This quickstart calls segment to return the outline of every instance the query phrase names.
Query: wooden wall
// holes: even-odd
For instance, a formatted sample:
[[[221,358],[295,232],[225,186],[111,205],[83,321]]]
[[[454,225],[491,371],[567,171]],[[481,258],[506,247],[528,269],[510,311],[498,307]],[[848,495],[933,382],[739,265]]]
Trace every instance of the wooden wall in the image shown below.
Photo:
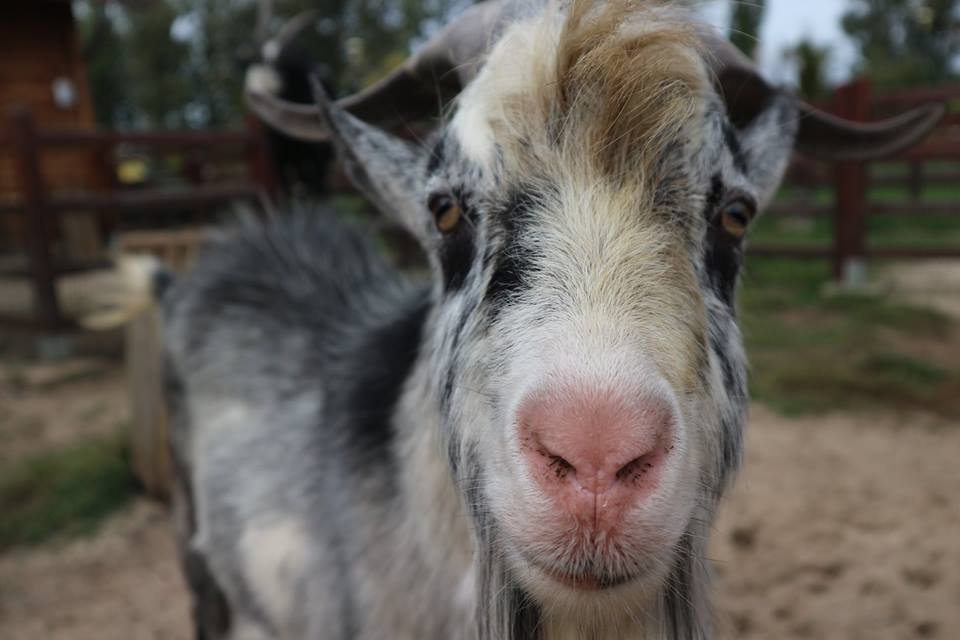
[[[94,120],[88,84],[72,10],[69,2],[43,0],[1,0],[0,5],[0,116],[0,129],[6,128],[6,116],[11,105],[22,104],[30,108],[40,129],[93,128]],[[43,154],[43,175],[52,189],[59,190],[89,188],[97,183],[99,176],[89,151],[49,150]],[[18,201],[17,179],[9,152],[0,147],[0,201]],[[22,222],[17,217],[7,216],[0,220],[0,246],[17,246],[22,240]],[[53,82],[59,76],[72,81],[77,96],[72,108],[60,108],[54,101]]]

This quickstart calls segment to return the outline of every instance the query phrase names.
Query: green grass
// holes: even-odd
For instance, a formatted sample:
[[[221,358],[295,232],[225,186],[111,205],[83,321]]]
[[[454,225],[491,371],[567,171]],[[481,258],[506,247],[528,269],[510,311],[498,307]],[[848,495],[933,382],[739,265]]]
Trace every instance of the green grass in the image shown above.
[[[868,215],[867,222],[868,229],[867,240],[869,246],[879,247],[896,245],[921,247],[942,246],[960,246],[960,185],[927,185],[922,191],[920,201],[930,203],[958,203],[956,215],[948,216],[909,215],[909,204],[913,200],[908,190],[902,187],[875,187],[870,190],[869,202],[903,203],[905,214],[893,216]],[[828,245],[832,243],[834,233],[832,216],[820,216],[811,219],[795,216],[761,216],[751,231],[752,242],[759,244],[775,243],[799,246]],[[832,188],[824,187],[808,192],[789,186],[782,189],[778,195],[779,200],[791,200],[806,194],[811,204],[830,205],[834,196]]]
[[[752,396],[789,415],[836,410],[924,410],[949,418],[960,418],[960,357],[954,366],[935,365],[903,344],[951,348],[960,353],[953,320],[929,309],[902,304],[880,295],[824,293],[824,283],[828,281],[829,265],[824,261],[803,261],[784,259],[749,259],[741,295],[741,322],[752,366],[751,387]]]
[[[92,533],[105,518],[126,505],[137,492],[137,483],[129,467],[124,441],[119,435],[111,438],[92,438],[61,448],[26,457],[0,469],[0,550]]]
[[[823,290],[831,275],[829,262],[749,258],[742,291],[742,324],[753,369],[751,391],[755,397],[786,413],[792,414],[838,410],[925,410],[951,418],[960,417],[960,340],[952,320],[930,310],[903,304],[881,296],[844,294],[826,295]],[[960,203],[957,216],[868,216],[868,246],[960,247]],[[833,220],[828,215],[814,218],[798,216],[762,216],[751,231],[751,243],[802,246],[821,246],[833,244]],[[924,189],[923,201],[960,202],[960,186],[931,186]],[[910,202],[906,188],[872,188],[869,199],[874,202]],[[930,364],[927,355],[941,345],[958,356],[950,366]],[[809,195],[815,204],[830,204],[832,191],[826,186]],[[928,350],[914,353],[905,344],[925,344]],[[787,188],[778,196],[783,199],[797,197],[796,191]],[[893,166],[880,169],[892,174]]]

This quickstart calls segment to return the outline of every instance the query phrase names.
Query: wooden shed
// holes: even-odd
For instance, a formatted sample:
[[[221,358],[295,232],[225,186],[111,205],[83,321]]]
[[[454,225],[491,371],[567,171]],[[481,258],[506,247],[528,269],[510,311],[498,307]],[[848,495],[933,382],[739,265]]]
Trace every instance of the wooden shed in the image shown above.
[[[0,6],[0,84],[0,137],[8,128],[8,114],[16,105],[29,108],[38,129],[93,129],[94,118],[86,71],[71,3],[66,0],[4,0]],[[70,191],[89,188],[102,179],[102,173],[89,150],[50,149],[41,158],[44,179],[52,191]],[[18,179],[12,155],[0,145],[0,205],[19,202]],[[24,221],[21,215],[0,216],[0,249],[12,250],[22,248],[24,240]],[[62,239],[65,229],[57,229],[53,232]]]

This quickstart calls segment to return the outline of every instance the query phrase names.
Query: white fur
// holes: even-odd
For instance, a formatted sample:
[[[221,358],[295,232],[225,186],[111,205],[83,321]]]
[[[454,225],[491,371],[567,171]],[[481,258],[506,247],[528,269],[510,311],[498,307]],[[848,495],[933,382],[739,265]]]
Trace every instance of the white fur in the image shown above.
[[[294,621],[302,617],[296,610],[298,603],[293,597],[299,592],[303,571],[312,566],[313,545],[311,535],[303,523],[294,518],[264,524],[254,523],[243,532],[240,538],[240,552],[245,561],[245,571],[248,583],[255,588],[258,599],[267,610],[272,620]],[[285,636],[293,638],[297,633],[297,629],[287,629]]]
[[[245,79],[245,90],[254,93],[259,93],[276,96],[283,90],[283,80],[274,68],[268,65],[262,64],[254,64],[247,68]]]

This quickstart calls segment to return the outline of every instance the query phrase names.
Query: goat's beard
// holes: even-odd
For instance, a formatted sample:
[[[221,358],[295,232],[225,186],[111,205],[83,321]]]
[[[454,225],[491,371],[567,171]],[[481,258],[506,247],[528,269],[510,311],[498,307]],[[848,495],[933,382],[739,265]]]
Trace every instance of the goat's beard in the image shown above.
[[[663,577],[645,585],[646,597],[638,598],[639,592],[634,589],[608,589],[578,594],[566,589],[564,600],[544,605],[517,576],[516,559],[501,551],[503,540],[495,528],[488,528],[485,544],[478,549],[476,616],[477,640],[549,640],[554,617],[562,621],[559,627],[568,630],[574,625],[581,637],[615,637],[656,638],[666,640],[704,640],[712,636],[711,611],[708,599],[709,577],[703,559],[702,532],[688,532],[683,535],[673,552]]]
[[[631,637],[670,640],[704,640],[711,637],[711,611],[708,597],[709,577],[704,559],[707,525],[695,517],[668,556],[635,560],[631,564],[612,570],[608,549],[585,555],[579,549],[580,559],[564,566],[562,573],[569,578],[588,577],[599,582],[599,588],[594,590],[576,590],[557,585],[554,589],[563,596],[547,603],[521,574],[530,572],[530,562],[511,550],[504,533],[487,513],[482,528],[477,529],[477,555],[476,626],[478,640],[549,640],[550,617],[559,612],[573,615],[566,624],[576,624],[583,637]]]
[[[478,640],[549,640],[552,625],[569,630],[573,624],[582,637],[624,637],[699,640],[710,637],[711,625],[708,592],[709,575],[704,559],[707,529],[713,515],[696,510],[677,539],[653,553],[637,554],[635,541],[623,536],[601,541],[587,529],[562,534],[539,550],[520,552],[509,534],[487,507],[472,510],[476,540],[476,627]],[[488,505],[479,484],[471,485],[478,490],[472,505]]]

